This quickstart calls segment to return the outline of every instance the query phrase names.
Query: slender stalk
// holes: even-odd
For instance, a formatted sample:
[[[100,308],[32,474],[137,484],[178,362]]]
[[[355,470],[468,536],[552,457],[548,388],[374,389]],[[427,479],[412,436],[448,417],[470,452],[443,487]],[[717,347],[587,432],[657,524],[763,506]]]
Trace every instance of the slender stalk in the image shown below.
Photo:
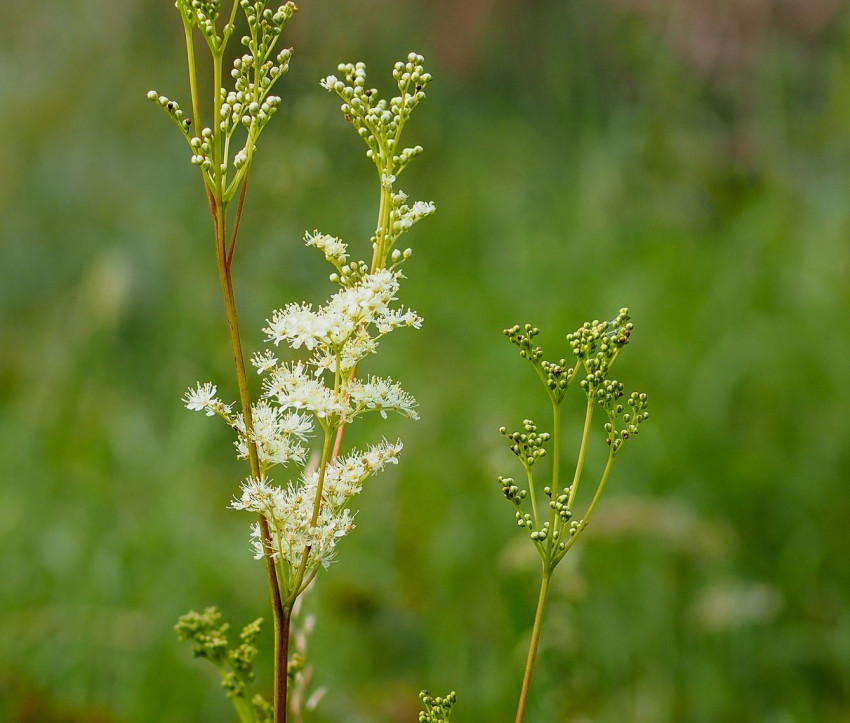
[[[587,525],[592,514],[601,496],[603,490],[610,475],[613,465],[614,455],[611,451],[601,477],[595,494],[581,522],[580,526],[575,533],[566,544],[565,548],[558,553],[556,564],[566,554],[578,538]]]
[[[315,527],[318,521],[325,477],[331,451],[331,440],[335,437],[332,428],[326,428],[325,435],[319,468],[319,473],[313,507],[311,522],[311,527]],[[301,585],[306,572],[307,561],[312,547],[307,547],[304,552],[300,567],[293,582],[285,605],[287,610],[291,610],[301,590]]]
[[[379,268],[384,268],[386,264],[385,237],[388,233],[389,215],[391,206],[390,191],[381,184],[378,217],[376,229],[376,241],[369,273],[375,273]],[[341,450],[346,425],[343,421],[337,430],[330,461],[335,461]],[[349,383],[355,378],[357,368],[356,364],[350,374]],[[387,170],[388,176],[391,170],[390,165]]]
[[[249,462],[252,477],[259,479],[261,475],[259,456],[251,434],[253,428],[251,399],[241,342],[236,304],[230,267],[225,251],[226,247],[225,210],[222,204],[211,198],[216,239],[215,243],[220,282],[224,299],[230,338],[245,428]],[[269,525],[264,516],[259,513],[258,518],[265,552],[264,556],[273,612],[274,634],[274,694],[273,703],[275,723],[285,723],[286,713],[289,618],[283,607],[274,561],[271,554]],[[230,245],[236,242],[234,237]]]
[[[574,505],[575,499],[581,476],[586,455],[594,407],[594,400],[589,397],[586,411],[584,427],[576,466],[572,485],[568,501],[568,509],[572,510]]]
[[[213,113],[211,158],[214,163],[212,174],[202,173],[213,222],[217,265],[224,302],[244,423],[250,471],[253,479],[260,479],[262,472],[258,451],[253,436],[252,404],[241,341],[231,268],[248,181],[248,166],[244,167],[238,204],[229,243],[227,237],[227,209],[233,194],[225,195],[226,173],[221,164],[227,161],[229,140],[229,135],[222,150],[222,132],[218,123],[222,100],[220,94],[224,49],[232,33],[239,2],[233,0],[222,38],[214,41],[206,37],[213,61]],[[263,547],[274,622],[274,723],[285,723],[287,711],[288,652],[291,608],[284,608],[276,565],[273,559],[269,523],[260,513],[258,519]],[[195,25],[178,2],[185,32],[190,88],[194,121],[198,130],[202,127],[193,35]],[[241,720],[254,720],[252,705],[244,701],[236,706]]]
[[[561,405],[552,398],[553,416],[552,448],[553,452],[552,477],[551,492],[550,498],[554,500],[558,497],[560,470],[561,442]],[[558,541],[558,517],[554,508],[550,506],[549,515],[549,535],[546,543],[547,555],[544,565],[548,566]]]
[[[190,90],[195,127],[202,128],[202,122],[200,110],[198,89],[192,27],[188,23],[185,17],[180,13],[183,19],[186,43]]]
[[[532,634],[518,706],[515,723],[522,723],[525,715],[529,694],[531,681],[536,660],[542,628],[543,620],[551,577],[552,569],[548,564],[544,563],[542,582],[535,617]]]
[[[231,236],[231,239],[226,261],[227,270],[231,269],[233,255],[235,248],[236,241],[246,193],[249,175],[246,171],[241,187],[237,210]]]

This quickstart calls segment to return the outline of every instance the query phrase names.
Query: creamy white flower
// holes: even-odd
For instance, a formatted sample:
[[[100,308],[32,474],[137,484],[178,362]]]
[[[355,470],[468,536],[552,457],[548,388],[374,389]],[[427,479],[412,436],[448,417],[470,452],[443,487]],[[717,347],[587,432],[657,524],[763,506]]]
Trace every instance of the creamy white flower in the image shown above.
[[[371,336],[365,327],[359,327],[344,343],[338,354],[330,347],[320,347],[318,352],[310,359],[309,365],[315,368],[314,375],[319,376],[325,371],[345,374],[349,372],[365,357],[376,352],[379,343],[377,338]]]
[[[336,90],[336,86],[341,83],[334,75],[330,75],[320,81],[320,86],[325,89],[331,91]]]
[[[303,346],[311,351],[322,344],[332,347],[334,352],[364,325],[373,324],[389,312],[389,305],[395,298],[399,284],[394,272],[384,269],[365,277],[355,286],[342,289],[332,296],[328,303],[315,312],[309,304],[291,304],[275,312],[264,330],[268,340],[276,345],[284,341],[295,350]]]
[[[286,413],[278,407],[272,406],[266,401],[261,401],[252,406],[252,417],[253,425],[250,437],[256,446],[260,462],[265,465],[287,464],[291,461],[302,465],[306,458],[307,451],[300,442],[305,441],[312,428],[312,423],[309,417],[295,413]],[[243,415],[237,414],[234,424],[238,437],[236,444],[239,458],[248,458],[248,446]]]
[[[255,353],[251,360],[252,365],[256,368],[258,373],[262,374],[271,369],[277,364],[277,359],[269,349],[264,351]]]
[[[338,238],[315,231],[311,235],[308,231],[305,235],[305,243],[309,246],[316,247],[324,253],[326,259],[340,266],[344,265],[347,261],[347,245]]]
[[[334,508],[342,507],[355,495],[361,491],[363,482],[372,475],[382,470],[387,464],[395,464],[403,446],[400,441],[393,443],[383,440],[380,444],[371,446],[364,452],[355,450],[344,457],[338,459],[326,469],[323,487],[323,495],[327,503]],[[303,475],[304,486],[315,489],[318,479],[318,473],[314,471]]]
[[[204,411],[207,416],[213,416],[217,413],[228,413],[230,410],[230,405],[225,405],[215,396],[217,391],[216,386],[208,382],[203,384],[198,383],[195,389],[190,388],[184,396],[182,401],[188,410],[195,411]]]
[[[436,209],[435,204],[431,202],[416,201],[411,207],[402,206],[399,213],[393,215],[393,228],[396,233],[401,233],[411,228],[416,222],[425,217],[434,213]]]
[[[375,325],[380,334],[384,335],[400,327],[412,327],[417,329],[421,328],[423,319],[411,309],[390,309],[385,313],[375,320]]]
[[[321,381],[308,374],[304,365],[299,362],[292,365],[282,365],[274,369],[264,383],[264,395],[268,398],[275,398],[280,407],[313,412],[319,418],[342,415],[344,407],[332,390],[324,386]]]
[[[334,509],[324,504],[319,513],[316,525],[311,525],[315,489],[305,485],[297,488],[291,485],[285,489],[264,487],[250,482],[243,484],[243,496],[230,506],[262,513],[267,519],[270,529],[270,544],[272,557],[277,560],[282,559],[292,567],[300,567],[304,554],[309,554],[307,561],[308,569],[320,564],[326,568],[334,558],[336,541],[354,528],[352,513],[347,509]],[[252,526],[252,544],[257,560],[265,555],[259,524]]]
[[[402,389],[400,385],[387,378],[369,377],[368,381],[353,380],[346,390],[354,407],[352,416],[356,416],[360,412],[368,410],[378,410],[383,418],[387,418],[387,411],[396,411],[412,419],[418,419],[418,415],[415,410],[416,402],[414,398]]]
[[[292,349],[298,349],[303,345],[311,351],[319,341],[327,337],[328,326],[321,313],[314,312],[311,305],[291,303],[283,309],[275,311],[272,319],[263,330],[267,336],[267,340],[272,342],[277,346],[284,340]]]

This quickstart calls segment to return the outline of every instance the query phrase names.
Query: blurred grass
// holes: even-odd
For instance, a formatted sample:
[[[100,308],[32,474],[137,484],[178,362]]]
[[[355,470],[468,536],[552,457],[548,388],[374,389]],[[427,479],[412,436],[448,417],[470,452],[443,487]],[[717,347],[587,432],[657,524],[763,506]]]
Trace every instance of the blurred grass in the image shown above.
[[[414,48],[425,55],[437,80],[408,137],[427,149],[404,178],[411,197],[436,200],[439,213],[414,230],[406,301],[427,319],[422,331],[387,340],[378,365],[418,396],[422,422],[394,421],[379,432],[405,439],[405,459],[363,495],[358,525],[309,603],[318,616],[311,647],[317,682],[330,688],[315,721],[413,721],[418,688],[459,690],[458,721],[507,721],[515,704],[536,591],[536,568],[498,491],[495,475],[515,471],[495,429],[546,413],[527,370],[499,334],[508,324],[534,321],[552,353],[578,323],[631,306],[638,329],[617,374],[652,397],[653,422],[619,465],[599,517],[555,588],[529,721],[830,723],[850,719],[850,607],[847,386],[850,159],[850,30],[845,3],[737,4],[546,1],[514,5],[371,1],[355,4],[303,3],[288,36],[297,53],[282,89],[284,108],[263,139],[242,232],[236,280],[249,350],[268,311],[290,299],[325,297],[327,270],[299,239],[314,227],[363,243],[374,223],[375,188],[360,146],[316,82],[342,60],[366,59],[376,86],[386,88],[391,62]],[[248,555],[245,518],[224,508],[243,470],[229,457],[229,432],[183,411],[178,398],[193,380],[231,378],[203,195],[181,140],[144,94],[151,88],[183,98],[183,51],[172,3],[77,1],[51,7],[9,6],[0,33],[0,325],[0,453],[4,462],[0,499],[0,719],[12,721],[229,721],[233,718],[212,674],[174,640],[171,627],[180,613],[215,602],[236,626],[267,610],[262,570]]]

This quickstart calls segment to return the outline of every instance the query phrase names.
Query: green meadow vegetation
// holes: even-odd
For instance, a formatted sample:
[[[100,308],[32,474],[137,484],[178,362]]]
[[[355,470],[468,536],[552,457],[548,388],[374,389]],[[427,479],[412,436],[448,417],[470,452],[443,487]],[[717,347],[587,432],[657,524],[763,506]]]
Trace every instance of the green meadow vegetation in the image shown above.
[[[271,311],[293,301],[320,303],[332,293],[326,261],[301,241],[307,228],[366,244],[375,226],[375,182],[361,143],[340,118],[339,103],[317,84],[343,61],[365,60],[376,85],[412,49],[422,53],[435,80],[408,131],[426,152],[405,174],[405,185],[438,210],[412,232],[403,301],[426,319],[421,330],[382,346],[381,368],[418,399],[419,422],[390,417],[381,432],[404,440],[403,460],[370,482],[358,500],[357,527],[303,604],[316,623],[306,645],[314,686],[328,689],[309,722],[416,721],[419,690],[457,691],[456,723],[510,720],[516,708],[539,586],[540,561],[506,506],[497,477],[518,472],[498,429],[549,416],[549,404],[501,330],[531,321],[542,330],[537,340],[553,358],[569,354],[565,336],[586,319],[605,318],[628,305],[636,330],[616,374],[652,398],[652,422],[616,466],[592,523],[554,577],[526,720],[532,723],[836,723],[850,719],[849,363],[850,355],[850,17],[845,3],[796,0],[767,8],[741,3],[546,0],[523,4],[427,2],[301,3],[282,42],[294,50],[289,72],[274,89],[283,98],[254,162],[234,277],[247,356],[263,348],[262,328]],[[215,379],[225,399],[237,398],[206,203],[182,138],[144,95],[152,88],[180,92],[186,84],[182,28],[171,2],[76,0],[51,6],[13,5],[0,26],[0,488],[0,720],[18,723],[215,723],[235,720],[216,677],[174,637],[177,616],[215,603],[237,629],[262,614],[271,622],[262,564],[251,559],[245,514],[227,509],[246,470],[230,453],[231,429],[186,412],[180,398],[196,380]],[[271,691],[271,636],[267,628],[259,638],[258,687]],[[565,405],[564,439],[580,439],[584,404],[570,395]],[[366,446],[375,431],[354,427],[349,442]],[[588,474],[601,474],[605,454],[588,459]]]

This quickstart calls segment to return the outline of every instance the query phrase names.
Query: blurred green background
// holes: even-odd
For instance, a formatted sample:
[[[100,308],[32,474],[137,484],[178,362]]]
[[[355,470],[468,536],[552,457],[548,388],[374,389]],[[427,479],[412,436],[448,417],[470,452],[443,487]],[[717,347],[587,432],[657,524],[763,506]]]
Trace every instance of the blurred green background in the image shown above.
[[[496,429],[547,415],[532,373],[500,334],[503,327],[532,320],[553,357],[566,353],[565,332],[629,305],[637,327],[617,376],[651,396],[653,420],[620,460],[597,519],[557,576],[528,719],[530,723],[840,722],[850,720],[850,511],[848,279],[850,263],[850,16],[842,0],[604,0],[303,2],[285,41],[296,49],[291,71],[278,87],[284,106],[262,138],[237,252],[236,279],[247,349],[257,349],[265,316],[288,300],[321,300],[331,291],[324,262],[300,241],[305,229],[319,228],[364,248],[376,217],[377,189],[361,145],[317,81],[343,60],[367,60],[372,83],[389,92],[391,63],[413,49],[423,53],[436,80],[406,139],[427,149],[402,179],[413,199],[435,200],[439,213],[414,228],[405,301],[426,317],[424,329],[388,338],[371,370],[400,378],[420,402],[421,422],[394,419],[360,433],[403,437],[406,451],[399,467],[375,479],[361,498],[357,529],[308,602],[317,624],[309,645],[316,684],[329,687],[313,722],[413,721],[418,689],[458,690],[457,723],[512,721],[537,590],[538,565],[500,494],[496,476],[518,472]],[[62,3],[5,3],[0,43],[0,720],[17,722],[234,721],[213,671],[174,639],[172,624],[186,610],[216,603],[236,628],[268,610],[263,568],[249,556],[246,516],[225,508],[244,469],[233,460],[228,428],[182,409],[179,397],[194,380],[216,379],[226,399],[235,397],[204,194],[179,133],[144,95],[151,87],[187,105],[181,28],[170,0],[68,0]],[[581,403],[567,429],[575,436]]]

